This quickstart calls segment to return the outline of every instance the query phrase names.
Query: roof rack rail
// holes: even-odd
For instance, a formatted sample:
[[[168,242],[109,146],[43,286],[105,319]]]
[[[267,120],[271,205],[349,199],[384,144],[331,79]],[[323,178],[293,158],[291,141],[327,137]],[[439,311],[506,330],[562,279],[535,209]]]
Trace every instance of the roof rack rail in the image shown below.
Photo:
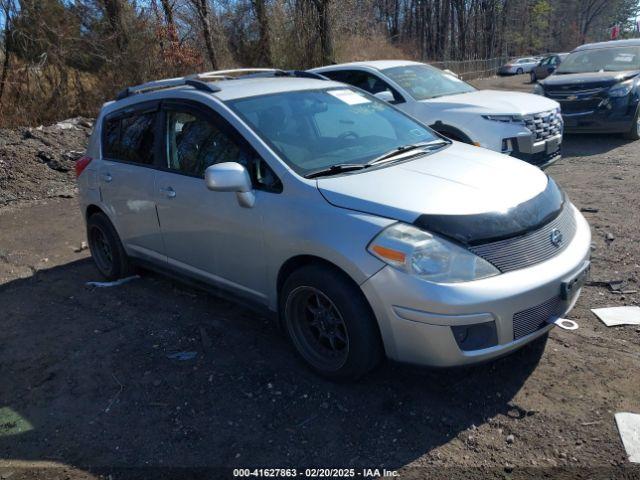
[[[116,100],[121,100],[135,94],[139,94],[169,88],[187,85],[199,90],[213,93],[221,91],[221,87],[206,82],[212,80],[225,80],[237,78],[233,74],[246,74],[250,77],[258,77],[271,75],[276,76],[288,77],[309,78],[324,80],[329,80],[325,77],[316,73],[299,70],[286,70],[270,68],[241,68],[239,69],[233,69],[205,72],[187,76],[149,82],[135,86],[126,88],[117,94]]]
[[[237,69],[218,70],[214,71],[204,72],[194,75],[194,77],[199,79],[216,78],[228,78],[235,74],[243,73],[247,74],[254,73],[271,73],[275,74],[278,72],[286,72],[283,70],[271,68],[239,68]]]
[[[187,86],[191,86],[199,90],[211,93],[219,92],[221,89],[215,85],[211,85],[201,80],[195,76],[188,76],[149,82],[135,86],[126,88],[117,94],[116,100],[121,100],[135,94],[145,93],[153,91],[187,85]]]
[[[236,78],[231,75],[240,73],[250,77],[259,77],[271,75],[276,76],[283,76],[303,78],[310,78],[322,80],[328,80],[327,78],[317,73],[300,70],[287,70],[272,68],[242,68],[238,69],[220,70],[217,71],[205,72],[195,75],[195,78],[202,79],[225,79]]]

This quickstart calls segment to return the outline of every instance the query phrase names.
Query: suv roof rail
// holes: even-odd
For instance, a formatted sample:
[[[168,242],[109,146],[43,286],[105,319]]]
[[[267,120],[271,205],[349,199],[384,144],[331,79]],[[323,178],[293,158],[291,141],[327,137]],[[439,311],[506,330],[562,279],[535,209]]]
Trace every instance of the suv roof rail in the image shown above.
[[[215,78],[218,79],[226,79],[235,74],[243,73],[247,74],[256,73],[271,73],[276,74],[280,72],[284,73],[284,71],[279,69],[271,68],[238,68],[236,69],[219,70],[199,73],[193,76],[199,79]]]
[[[300,70],[287,70],[272,68],[241,68],[239,69],[234,69],[205,72],[196,75],[193,77],[200,79],[230,79],[233,74],[242,73],[249,77],[259,77],[272,75],[275,76],[283,76],[303,78],[310,78],[322,80],[328,80],[327,78],[317,73]]]
[[[208,80],[227,80],[235,78],[231,75],[238,73],[243,73],[250,77],[275,76],[305,78],[310,78],[322,80],[329,80],[325,77],[316,73],[298,70],[285,70],[270,68],[243,68],[239,69],[233,69],[205,72],[187,76],[148,82],[136,86],[128,87],[118,93],[115,100],[122,100],[132,95],[181,86],[190,86],[202,91],[213,93],[221,91],[219,86],[207,83]]]
[[[117,94],[116,100],[121,100],[135,94],[145,93],[153,91],[187,85],[187,86],[191,86],[199,90],[214,93],[221,90],[218,86],[212,85],[201,80],[194,76],[189,76],[187,77],[180,77],[149,82],[135,86],[126,88]]]

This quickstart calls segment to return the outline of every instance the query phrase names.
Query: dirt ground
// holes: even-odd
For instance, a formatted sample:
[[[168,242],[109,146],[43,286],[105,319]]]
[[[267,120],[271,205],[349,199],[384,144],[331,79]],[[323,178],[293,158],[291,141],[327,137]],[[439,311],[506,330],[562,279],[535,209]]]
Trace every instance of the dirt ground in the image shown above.
[[[638,304],[640,300],[640,145],[611,135],[567,136],[562,160],[548,170],[590,221],[594,241],[592,278],[569,317],[581,325],[575,333],[554,329],[548,338],[499,361],[467,369],[429,370],[388,363],[356,384],[332,384],[313,375],[302,365],[270,321],[243,307],[148,272],[128,284],[111,288],[87,287],[85,282],[100,279],[83,245],[84,231],[76,200],[45,189],[32,194],[40,200],[3,202],[0,219],[0,479],[43,478],[219,478],[232,475],[226,468],[357,468],[384,468],[399,471],[403,478],[640,478],[640,470],[629,465],[613,419],[616,412],[640,412],[640,327],[604,327],[589,308]],[[194,359],[180,361],[167,356],[180,351],[197,352]],[[526,85],[521,77],[497,81],[497,87]],[[614,293],[606,283],[621,280],[623,293]]]

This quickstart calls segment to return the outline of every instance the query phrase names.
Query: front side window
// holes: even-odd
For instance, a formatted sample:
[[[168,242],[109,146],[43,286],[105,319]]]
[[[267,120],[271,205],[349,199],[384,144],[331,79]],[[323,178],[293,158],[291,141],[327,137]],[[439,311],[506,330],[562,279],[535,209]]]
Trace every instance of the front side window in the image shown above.
[[[231,162],[238,162],[247,169],[253,181],[256,186],[275,190],[280,188],[280,182],[271,169],[262,159],[249,148],[218,127],[210,120],[201,115],[189,111],[169,110],[166,115],[167,149],[167,169],[203,179],[206,168],[216,163]]]
[[[203,177],[205,169],[215,163],[230,162],[237,162],[247,166],[250,160],[243,150],[231,139],[207,120],[190,113],[175,111],[169,111],[167,117],[167,126],[168,168],[191,176]]]
[[[154,160],[155,125],[156,113],[145,113],[143,114],[135,114],[106,120],[103,148],[103,153],[106,158],[144,165],[152,165]]]
[[[583,50],[571,53],[563,61],[561,65],[555,73],[559,74],[583,73],[605,71],[623,71],[636,70],[640,69],[640,46],[631,46],[629,47],[623,47],[592,49]]]
[[[406,145],[439,140],[438,136],[430,129],[398,111],[386,103],[350,88],[334,88],[325,90],[312,90],[274,94],[233,100],[228,103],[280,156],[294,170],[302,175],[339,164],[363,164],[389,151]]]
[[[375,95],[375,94],[386,91],[390,92],[394,98],[394,103],[400,103],[404,101],[401,95],[386,82],[377,76],[367,72],[359,70],[337,70],[339,71],[324,72],[321,74],[335,81],[346,83],[354,86]]]
[[[423,64],[417,64],[385,69],[382,72],[407,91],[415,100],[422,100],[444,96],[471,92],[475,91],[475,88],[463,81],[436,68]]]

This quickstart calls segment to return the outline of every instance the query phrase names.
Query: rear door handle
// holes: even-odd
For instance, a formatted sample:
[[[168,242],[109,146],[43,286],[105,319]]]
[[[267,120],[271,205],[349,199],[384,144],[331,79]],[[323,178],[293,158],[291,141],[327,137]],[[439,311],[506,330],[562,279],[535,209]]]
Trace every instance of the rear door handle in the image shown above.
[[[160,191],[162,193],[168,198],[174,198],[176,197],[176,193],[174,189],[172,187],[169,187],[165,188],[161,188]]]
[[[113,180],[113,178],[110,173],[103,173],[101,176],[101,178],[104,182],[109,183]]]

